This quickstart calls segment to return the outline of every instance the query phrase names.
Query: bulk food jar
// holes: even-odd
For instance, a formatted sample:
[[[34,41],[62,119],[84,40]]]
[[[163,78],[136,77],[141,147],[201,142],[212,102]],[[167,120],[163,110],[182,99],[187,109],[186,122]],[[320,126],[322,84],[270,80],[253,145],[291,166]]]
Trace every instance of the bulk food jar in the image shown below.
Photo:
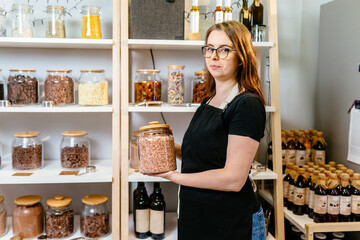
[[[81,14],[83,15],[82,20],[82,38],[101,39],[100,14],[101,16],[100,7],[94,6],[84,6],[83,5]]]
[[[32,38],[33,36],[33,6],[24,4],[13,4],[12,7],[11,11],[12,15],[12,35],[13,37],[17,37]]]
[[[6,13],[7,13],[1,6],[0,8],[0,37],[6,37]]]
[[[13,169],[18,170],[34,170],[42,168],[43,164],[43,150],[42,143],[39,137],[40,132],[18,132],[13,134],[14,135],[14,139],[11,146],[12,148],[12,165]]]
[[[38,103],[38,81],[36,77],[36,69],[10,69],[10,73],[8,79],[7,85],[8,91],[8,100],[13,104],[34,104]]]
[[[74,104],[74,82],[71,76],[71,70],[47,70],[47,77],[45,81],[45,101],[53,101],[53,104]]]
[[[65,8],[62,6],[52,6],[50,5],[46,7],[47,16],[46,21],[46,37],[49,38],[64,38],[66,37],[65,30]]]
[[[101,69],[102,70],[87,69],[89,70],[81,70],[81,74],[78,83],[79,105],[108,105],[108,83],[105,77],[105,70]]]
[[[107,236],[110,232],[110,212],[108,204],[108,197],[104,195],[89,195],[82,198],[82,207],[80,225],[81,235],[89,239],[95,239]]]
[[[141,173],[158,173],[163,172],[172,171],[176,169],[176,160],[174,140],[173,136],[170,132],[169,125],[165,124],[161,124],[157,121],[148,123],[151,125],[140,127],[141,134],[139,140],[139,148],[140,170]]]
[[[173,104],[180,103],[184,103],[184,70],[185,66],[181,65],[169,65],[168,68],[168,102]]]
[[[131,133],[133,134],[132,135],[130,143],[130,167],[134,168],[135,169],[139,169],[139,157],[138,146],[138,142],[140,135],[140,131],[135,131]]]
[[[0,195],[0,237],[4,235],[7,231],[7,211],[5,207],[4,201],[4,197]]]
[[[195,79],[193,79],[192,84],[192,103],[201,103],[208,94],[208,90],[206,84],[205,76],[205,72],[201,71],[197,71],[199,72],[195,72]]]
[[[20,197],[16,198],[14,202],[16,205],[13,211],[12,222],[13,234],[19,236],[23,239],[28,239],[37,237],[43,233],[43,222],[44,224],[43,217],[44,219],[43,212],[43,207],[41,203],[42,197],[37,195],[27,195]]]
[[[2,75],[2,70],[0,67],[0,100],[5,100],[5,88],[6,90],[5,85],[6,87],[5,81]]]
[[[87,131],[66,131],[62,133],[63,137],[62,138],[60,149],[61,155],[60,160],[61,158],[61,167],[69,169],[78,169],[85,168],[90,165],[90,143],[87,137]]]
[[[135,92],[135,103],[146,102],[154,102],[161,101],[162,82],[158,74],[159,74],[160,70],[154,69],[138,69],[137,71],[136,78],[134,86]]]
[[[59,195],[61,196],[56,196],[47,200],[47,204],[48,206],[46,210],[45,225],[45,232],[48,238],[53,239],[59,239],[69,237],[73,233],[74,229],[74,211],[71,205],[72,201],[70,197],[63,196]]]

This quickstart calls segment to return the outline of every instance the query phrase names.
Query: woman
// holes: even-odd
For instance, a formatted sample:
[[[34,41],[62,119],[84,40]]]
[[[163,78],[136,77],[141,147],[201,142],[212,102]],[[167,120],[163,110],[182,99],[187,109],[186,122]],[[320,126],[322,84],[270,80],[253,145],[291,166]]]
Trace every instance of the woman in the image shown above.
[[[262,210],[254,194],[248,175],[261,138],[263,137],[266,117],[265,110],[265,103],[257,70],[256,57],[250,34],[243,24],[233,21],[213,25],[206,33],[206,45],[202,49],[206,64],[210,94],[197,110],[184,136],[181,152],[177,157],[182,159],[182,172],[169,172],[156,175],[167,179],[181,185],[180,196],[180,208],[178,224],[178,240],[228,240],[265,239],[265,224]]]

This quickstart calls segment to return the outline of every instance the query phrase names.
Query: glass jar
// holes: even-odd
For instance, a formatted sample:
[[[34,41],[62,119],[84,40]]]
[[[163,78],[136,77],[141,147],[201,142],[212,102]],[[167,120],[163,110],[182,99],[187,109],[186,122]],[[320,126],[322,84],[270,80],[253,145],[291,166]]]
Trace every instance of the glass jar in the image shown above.
[[[184,70],[185,66],[181,65],[169,65],[168,68],[168,103],[175,104],[180,103],[184,103]]]
[[[11,13],[13,14],[12,21],[12,35],[13,37],[17,37],[32,38],[33,36],[33,6],[24,4],[13,4],[12,7]]]
[[[82,207],[80,225],[81,235],[89,239],[95,239],[107,236],[110,232],[110,212],[108,204],[108,197],[104,195],[89,195],[82,198]]]
[[[46,23],[46,37],[49,38],[64,38],[66,37],[65,28],[65,8],[62,6],[56,6],[48,5],[46,9],[47,14]]]
[[[263,42],[267,40],[265,40],[266,34],[266,26],[264,25],[255,25],[251,27],[251,29],[252,41],[257,42]]]
[[[100,16],[101,14],[100,7],[96,6],[84,6],[83,5],[81,14],[83,15],[82,20],[82,38],[101,39],[101,35]]]
[[[108,105],[108,83],[105,77],[105,70],[101,69],[101,70],[88,69],[90,70],[81,70],[81,74],[78,83],[79,105]]]
[[[135,91],[135,103],[146,102],[156,102],[161,101],[162,82],[158,74],[159,74],[160,70],[154,69],[138,69],[137,71],[135,83],[134,87]]]
[[[6,90],[5,85],[6,87],[5,81],[3,77],[1,71],[2,73],[2,69],[0,67],[0,100],[5,100],[5,88]]]
[[[130,167],[134,168],[135,169],[139,169],[139,159],[138,146],[138,142],[140,135],[140,131],[135,131],[131,133],[133,134],[132,135],[130,143]]]
[[[10,69],[10,73],[8,79],[7,86],[8,90],[7,92],[8,96],[8,100],[13,104],[34,104],[38,103],[38,81],[36,77],[36,69]]]
[[[22,239],[35,238],[43,233],[43,222],[44,224],[43,215],[43,211],[44,213],[43,207],[41,203],[42,197],[38,195],[27,195],[25,196],[19,197],[14,200],[16,205],[13,210],[12,221],[13,235],[19,235]]]
[[[39,169],[43,167],[43,150],[42,143],[39,137],[40,132],[19,132],[12,134],[14,135],[14,139],[11,146],[12,148],[12,166],[14,170],[34,170]]]
[[[63,137],[62,138],[60,149],[61,155],[60,160],[61,158],[61,167],[68,169],[80,169],[85,168],[90,165],[90,142],[87,136],[87,131],[66,131],[62,133]]]
[[[6,37],[6,13],[7,13],[1,6],[0,8],[0,37]]]
[[[165,124],[161,124],[157,121],[149,122],[150,125],[140,127],[140,133],[141,133],[138,146],[139,146],[140,172],[143,173],[158,173],[176,170],[176,160],[174,139],[169,129],[169,125]]]
[[[199,72],[195,72],[195,79],[193,79],[192,84],[192,103],[201,103],[208,94],[208,89],[206,83],[205,76],[205,72],[203,71],[197,71]]]
[[[7,230],[7,211],[4,202],[4,197],[0,195],[0,237],[6,234]]]
[[[48,238],[54,239],[58,239],[65,238],[71,235],[74,231],[74,211],[71,205],[72,199],[69,197],[63,196],[59,195],[61,196],[56,196],[47,200],[47,204],[48,206],[46,210],[45,223],[45,232]]]
[[[47,77],[45,81],[45,101],[53,101],[53,104],[74,104],[74,81],[71,76],[71,70],[47,70]]]

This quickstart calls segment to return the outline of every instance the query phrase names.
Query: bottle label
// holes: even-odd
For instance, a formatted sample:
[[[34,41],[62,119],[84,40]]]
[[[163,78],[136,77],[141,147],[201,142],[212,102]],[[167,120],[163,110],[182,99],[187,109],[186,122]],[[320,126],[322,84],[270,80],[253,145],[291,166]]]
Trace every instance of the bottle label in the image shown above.
[[[223,11],[219,11],[215,12],[215,24],[222,23],[223,21]]]
[[[154,234],[160,234],[164,233],[164,211],[150,210],[150,232]]]
[[[315,213],[322,214],[326,214],[327,212],[327,196],[321,195],[317,195],[315,194],[314,211]]]
[[[249,10],[245,10],[243,16],[244,19],[249,19]]]
[[[135,214],[136,214],[136,224],[135,228],[136,232],[143,233],[149,232],[150,228],[150,221],[149,223],[150,217],[150,209],[137,209]]]
[[[341,196],[340,199],[340,214],[343,215],[350,215],[351,213],[351,196]]]
[[[315,158],[314,160],[315,164],[319,164],[317,163],[321,162],[325,163],[325,150],[315,150]]]
[[[306,188],[305,197],[305,204],[308,205],[309,205],[310,195],[310,187],[308,187]]]
[[[315,196],[315,192],[312,190],[310,190],[309,197],[309,204],[308,204],[310,209],[314,209]]]
[[[338,196],[334,196],[328,195],[328,211],[327,209],[328,214],[337,215],[340,213],[340,197]]]
[[[287,156],[286,160],[287,159],[286,163],[291,163],[295,164],[296,162],[296,150],[286,150],[287,152]]]
[[[287,181],[283,181],[283,184],[284,198],[288,199],[286,198],[288,198],[289,188],[289,182]]]
[[[358,195],[353,195],[351,196],[352,200],[351,205],[353,215],[354,214],[360,214],[360,196]]]
[[[301,188],[295,187],[294,194],[294,204],[300,206],[304,206],[305,204],[305,188]]]
[[[191,33],[195,33],[199,32],[199,13],[198,11],[194,12],[196,11],[190,13],[190,31]]]
[[[304,150],[296,150],[296,165],[301,166],[305,165],[306,161],[305,157],[306,155],[306,151]]]
[[[224,15],[224,21],[231,21],[232,19],[232,12],[226,12]]]
[[[282,165],[286,165],[286,150],[284,150],[286,149],[282,150]]]
[[[306,152],[305,156],[306,162],[307,163],[308,163],[312,161],[311,158],[311,149],[307,149],[305,150]]]
[[[293,202],[294,198],[294,189],[295,189],[294,185],[290,184],[289,186],[288,199],[289,202]]]

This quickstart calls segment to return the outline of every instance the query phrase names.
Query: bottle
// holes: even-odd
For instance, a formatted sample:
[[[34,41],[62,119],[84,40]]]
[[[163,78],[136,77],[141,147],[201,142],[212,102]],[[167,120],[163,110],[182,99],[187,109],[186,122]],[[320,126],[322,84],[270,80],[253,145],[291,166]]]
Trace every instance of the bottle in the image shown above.
[[[272,141],[270,141],[270,144],[269,142],[267,150],[268,164],[268,168],[272,170],[273,168],[272,153]]]
[[[316,140],[313,144],[314,154],[314,160],[315,164],[319,163],[320,162],[325,163],[325,147],[326,143],[323,136],[323,132],[319,132],[318,131]]]
[[[308,212],[309,205],[310,199],[310,189],[312,184],[312,180],[314,169],[312,168],[308,168],[307,171],[307,180],[305,186],[306,189],[305,194],[305,208],[307,214]]]
[[[192,0],[192,9],[190,11],[190,33],[197,33],[201,31],[199,31],[200,19],[200,12],[198,8],[198,0]]]
[[[291,180],[289,182],[289,186],[288,199],[287,206],[288,210],[292,211],[293,207],[294,195],[295,185],[295,181],[297,176],[297,172],[298,166],[293,166],[293,168],[291,172],[290,171]]]
[[[314,215],[314,211],[315,197],[315,187],[318,180],[319,174],[320,172],[318,170],[314,170],[313,176],[312,176],[310,189],[309,196],[308,214],[309,218],[313,219]]]
[[[328,192],[328,208],[327,206],[328,220],[330,222],[339,222],[340,206],[340,197],[341,193],[339,185],[339,182],[335,173],[331,173],[330,175],[330,179],[327,192]]]
[[[286,165],[286,154],[287,144],[286,139],[285,132],[282,132],[281,136],[282,138],[282,162],[283,172],[285,171]]]
[[[350,222],[351,220],[351,187],[349,181],[350,177],[347,173],[343,173],[341,177],[341,187],[340,206],[340,222]]]
[[[314,161],[315,159],[315,149],[314,151],[313,146],[317,139],[317,130],[313,130],[312,133],[311,137],[311,141],[310,142],[312,147],[311,152],[311,158],[312,162],[314,162],[316,164]]]
[[[351,204],[352,210],[352,217],[353,221],[360,221],[360,174],[358,173],[354,173],[353,178],[351,184],[353,189],[352,194],[352,200]]]
[[[288,200],[289,191],[289,187],[291,179],[290,173],[292,170],[293,164],[289,163],[286,165],[285,176],[283,180],[283,186],[284,202],[284,206],[287,206]]]
[[[148,195],[145,187],[143,183],[139,182],[138,185],[138,189],[136,193],[134,190],[134,198],[136,194],[136,198],[134,200],[134,222],[135,236],[140,239],[144,239],[148,237],[149,236],[150,224],[150,211],[149,206]]]
[[[243,5],[241,11],[240,9],[240,14],[239,21],[250,30],[251,29],[250,18],[251,18],[250,13],[248,6],[248,0],[243,0]]]
[[[260,2],[260,0],[254,0],[253,5],[252,3],[251,8],[250,10],[252,19],[251,24],[251,26],[259,25],[263,25],[263,6]]]
[[[296,158],[295,160],[296,155],[296,151],[295,142],[294,132],[290,132],[288,136],[287,142],[286,157],[286,163],[291,163],[295,164],[296,162]]]
[[[297,143],[296,150],[295,154],[296,164],[297,165],[301,167],[306,163],[306,149],[304,145],[305,140],[303,136],[304,135],[300,133]]]
[[[215,24],[222,23],[223,21],[223,17],[224,19],[223,15],[224,15],[222,7],[222,0],[216,0],[216,8],[214,12],[214,18]]]
[[[326,222],[327,204],[327,192],[326,177],[324,173],[320,173],[319,175],[319,179],[315,187],[315,194],[314,213],[314,222],[318,223],[319,222]]]
[[[307,131],[305,131],[305,140],[304,145],[306,149],[305,152],[306,152],[305,155],[305,160],[307,164],[310,162],[311,162],[311,148],[310,137],[310,133],[307,129]]]
[[[293,213],[297,215],[303,215],[305,212],[305,201],[306,185],[305,170],[304,168],[299,168],[298,170],[298,174],[299,174],[296,180],[294,194],[293,209]]]
[[[151,200],[150,209],[150,231],[152,239],[164,239],[165,235],[165,213],[166,205],[164,199],[164,197],[161,192],[161,188],[157,186],[154,190],[153,196]]]
[[[231,21],[232,19],[232,10],[230,6],[231,6],[231,0],[225,0],[224,18],[224,21]]]
[[[160,188],[160,183],[158,182],[154,182],[153,187],[154,191],[153,192],[150,196],[149,198],[149,202],[151,203],[155,195],[155,190],[156,188]]]

